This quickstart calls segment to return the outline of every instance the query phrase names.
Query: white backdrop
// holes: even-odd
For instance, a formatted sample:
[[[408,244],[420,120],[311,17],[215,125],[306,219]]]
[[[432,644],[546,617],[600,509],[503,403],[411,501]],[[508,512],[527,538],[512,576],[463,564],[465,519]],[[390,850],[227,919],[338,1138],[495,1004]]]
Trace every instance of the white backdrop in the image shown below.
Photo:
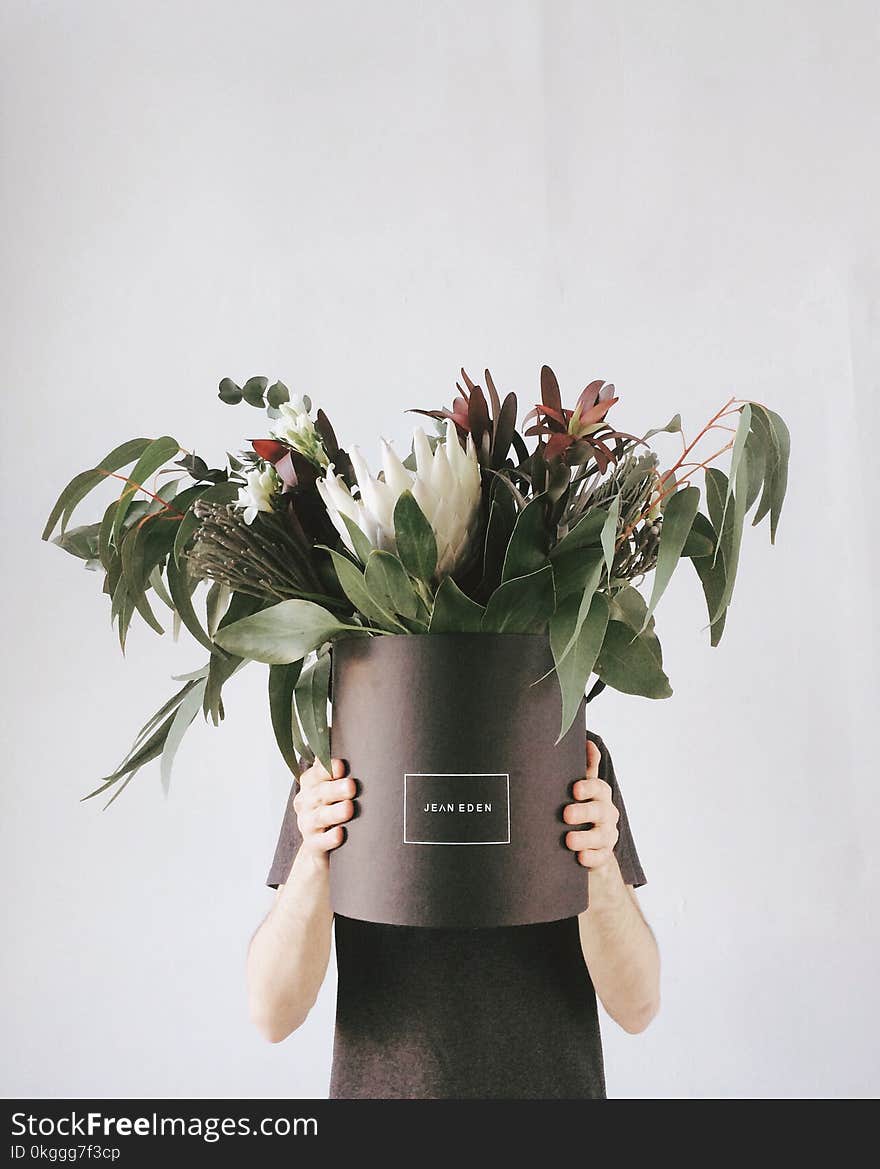
[[[663,423],[679,408],[693,431],[732,393],[768,401],[792,424],[792,491],[774,551],[763,528],[748,539],[725,642],[709,650],[697,580],[682,570],[657,614],[675,697],[659,704],[605,692],[590,715],[612,748],[649,882],[641,897],[664,954],[663,1012],[645,1036],[629,1038],[604,1019],[609,1091],[619,1097],[867,1096],[878,1093],[878,799],[873,751],[877,695],[875,481],[880,305],[877,8],[870,0],[749,0],[735,5],[703,0],[322,3],[7,0],[3,7],[3,341],[4,774],[1,834],[5,913],[3,1095],[313,1097],[326,1093],[335,995],[331,979],[305,1028],[279,1048],[263,1044],[245,1018],[243,953],[271,895],[262,887],[289,782],[270,739],[262,667],[251,666],[230,685],[224,729],[196,728],[183,746],[169,799],[147,769],[107,813],[77,799],[124,754],[133,732],[169,691],[169,676],[201,663],[200,650],[138,628],[122,661],[97,579],[37,536],[60,484],[128,436],[168,433],[212,458],[250,436],[259,416],[215,401],[218,379],[264,373],[314,395],[347,440],[372,449],[379,431],[403,444],[412,424],[404,408],[447,401],[457,367],[491,368],[499,384],[533,400],[540,363],[550,361],[570,394],[596,376],[614,380],[623,396],[614,414],[622,429]]]

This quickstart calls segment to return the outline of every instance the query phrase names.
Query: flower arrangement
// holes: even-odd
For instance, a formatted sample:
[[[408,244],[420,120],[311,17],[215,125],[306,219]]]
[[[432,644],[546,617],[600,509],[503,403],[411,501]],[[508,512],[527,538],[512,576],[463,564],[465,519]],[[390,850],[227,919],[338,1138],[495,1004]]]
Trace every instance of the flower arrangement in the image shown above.
[[[618,400],[613,385],[593,380],[567,408],[553,371],[545,365],[540,375],[540,398],[518,431],[516,394],[500,396],[488,370],[482,388],[463,373],[451,408],[415,410],[433,421],[435,434],[418,428],[406,459],[382,442],[380,471],[374,473],[360,451],[345,452],[324,412],[265,377],[220,382],[219,399],[266,411],[269,433],[216,469],[169,437],[131,439],[70,481],[58,497],[43,533],[102,576],[122,648],[135,613],[159,634],[156,600],[171,611],[175,634],[184,626],[209,656],[143,726],[126,758],[86,798],[114,789],[111,803],[145,764],[159,757],[165,787],[180,740],[200,711],[217,726],[224,715],[223,686],[250,660],[269,664],[269,712],[280,751],[291,766],[310,756],[329,761],[328,698],[331,646],[341,638],[464,633],[547,634],[562,698],[561,738],[571,726],[585,694],[588,702],[605,687],[658,700],[671,694],[653,618],[657,605],[682,559],[692,563],[705,593],[711,644],[719,644],[731,601],[745,519],[754,507],[753,526],[768,516],[773,543],[786,491],[790,439],[782,418],[760,403],[730,398],[688,442],[679,417],[639,436],[612,428],[607,415]],[[124,484],[97,522],[70,528],[74,509],[108,478]],[[660,434],[679,435],[681,452],[664,466],[650,443]],[[721,436],[722,445],[703,458],[703,450]],[[727,473],[714,464],[729,452]],[[693,480],[703,471],[704,494]]]

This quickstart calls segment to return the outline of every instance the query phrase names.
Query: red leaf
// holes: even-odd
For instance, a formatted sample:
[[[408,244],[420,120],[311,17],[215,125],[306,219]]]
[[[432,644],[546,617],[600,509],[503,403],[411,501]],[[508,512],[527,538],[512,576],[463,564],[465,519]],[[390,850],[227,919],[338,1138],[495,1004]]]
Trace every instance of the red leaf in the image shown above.
[[[561,413],[562,409],[561,396],[558,381],[554,372],[549,366],[543,365],[541,372],[540,379],[542,400],[545,405]]]
[[[287,453],[289,448],[283,443],[279,441],[270,439],[256,439],[251,441],[251,445],[258,456],[262,459],[273,464],[284,457]]]
[[[484,434],[489,430],[490,422],[488,408],[482,389],[478,386],[472,386],[470,398],[468,405],[468,418],[470,432],[477,447],[479,449]]]
[[[588,384],[578,397],[577,404],[583,410],[594,405],[599,398],[603,385],[605,384],[603,379],[597,379]]]

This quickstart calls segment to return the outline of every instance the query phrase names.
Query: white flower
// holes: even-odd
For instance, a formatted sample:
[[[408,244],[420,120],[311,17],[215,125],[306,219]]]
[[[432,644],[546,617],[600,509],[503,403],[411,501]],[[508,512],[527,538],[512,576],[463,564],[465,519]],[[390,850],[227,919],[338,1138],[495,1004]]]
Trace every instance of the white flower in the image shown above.
[[[270,428],[270,434],[275,438],[286,443],[318,466],[326,467],[329,461],[320,436],[301,398],[295,396],[288,402],[283,403],[278,407],[279,415]]]
[[[480,469],[472,438],[468,436],[466,451],[461,448],[454,423],[447,419],[445,441],[438,442],[433,451],[423,429],[418,429],[414,434],[415,474],[406,468],[387,442],[383,442],[383,479],[373,477],[360,452],[353,449],[351,456],[360,494],[354,498],[343,480],[329,466],[326,478],[317,480],[317,487],[330,517],[346,546],[354,553],[353,543],[342,517],[347,516],[364,534],[374,548],[395,552],[394,508],[403,491],[410,490],[435,532],[438,554],[437,575],[441,577],[454,571],[467,553],[480,501]]]
[[[246,472],[246,486],[240,487],[236,505],[245,509],[244,514],[245,523],[250,525],[259,511],[269,512],[273,510],[272,498],[280,486],[280,479],[272,466],[267,466],[265,470],[255,470]]]

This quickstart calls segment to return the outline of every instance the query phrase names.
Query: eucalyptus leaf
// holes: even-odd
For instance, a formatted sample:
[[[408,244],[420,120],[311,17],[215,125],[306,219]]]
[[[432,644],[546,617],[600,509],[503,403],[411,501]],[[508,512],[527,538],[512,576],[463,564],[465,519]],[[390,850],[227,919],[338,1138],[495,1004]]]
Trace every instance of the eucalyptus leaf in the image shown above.
[[[198,582],[192,581],[189,575],[188,563],[184,561],[180,566],[176,563],[174,557],[170,555],[166,568],[166,574],[169,591],[177,614],[184,626],[198,642],[212,653],[216,652],[214,643],[202,625],[195,611],[192,600],[192,593]]]
[[[122,530],[128,509],[136,492],[142,489],[146,480],[179,452],[180,446],[172,436],[164,436],[152,441],[140,456],[128,477],[128,482],[120,495],[113,521],[111,537],[115,541]]]
[[[238,404],[242,399],[242,390],[231,378],[223,378],[219,384],[218,398],[226,404]]]
[[[658,552],[651,597],[645,620],[645,624],[661,598],[677,566],[699,507],[700,491],[696,486],[690,486],[676,491],[667,502],[660,532]]]
[[[288,402],[290,397],[288,389],[284,383],[278,380],[269,387],[266,395],[266,399],[269,406],[276,409],[283,403]]]
[[[656,699],[669,697],[672,693],[668,679],[644,635],[634,637],[629,625],[617,621],[609,620],[602,647],[595,665],[595,672],[605,684],[621,692]]]
[[[714,555],[716,540],[715,532],[709,519],[701,513],[697,512],[681,553],[683,558],[694,558]]]
[[[243,400],[248,404],[256,408],[265,409],[264,394],[268,385],[268,378],[260,376],[249,378],[241,390]]]
[[[163,745],[160,766],[160,774],[163,790],[168,794],[174,759],[185,733],[194,720],[202,704],[203,696],[207,681],[203,680],[195,684],[178,707]]]
[[[560,648],[557,660],[562,660],[571,652],[579,638],[582,626],[587,617],[595,593],[600,581],[603,567],[603,553],[598,549],[588,549],[580,553],[581,563],[577,586],[573,591],[560,581],[560,561],[555,562],[553,566],[557,607],[563,598],[568,599],[573,592],[578,604],[577,616],[572,624],[568,644]]]
[[[143,437],[126,442],[115,448],[94,468],[78,473],[64,488],[58,498],[47,521],[42,534],[42,540],[49,540],[60,518],[62,533],[75,508],[96,486],[105,481],[106,477],[138,459],[150,445],[151,441]]]
[[[609,619],[608,597],[603,593],[595,593],[591,598],[586,616],[581,614],[580,598],[572,595],[558,607],[550,623],[550,641],[562,697],[562,721],[557,743],[565,736],[577,716],[587,683],[603,643]]]
[[[314,757],[324,766],[328,773],[332,772],[327,712],[330,672],[330,654],[323,654],[303,672],[295,687],[294,698],[299,719],[307,743]]]
[[[214,641],[224,649],[240,657],[245,657],[272,665],[289,663],[305,658],[308,653],[346,632],[364,633],[363,627],[342,623],[327,610],[311,601],[291,599],[276,604],[235,622],[218,631]]]
[[[601,531],[601,543],[603,550],[608,579],[611,580],[616,546],[617,529],[621,502],[620,495],[616,495],[609,507],[608,512]]]
[[[269,666],[268,692],[271,722],[277,745],[286,764],[294,774],[299,770],[299,761],[294,740],[293,721],[297,718],[293,703],[294,690],[302,671],[303,663],[301,660],[289,664]]]
[[[610,601],[609,610],[610,619],[629,625],[634,637],[638,635],[662,666],[662,648],[656,635],[654,618],[648,614],[647,603],[639,590],[629,584],[615,591]]]

